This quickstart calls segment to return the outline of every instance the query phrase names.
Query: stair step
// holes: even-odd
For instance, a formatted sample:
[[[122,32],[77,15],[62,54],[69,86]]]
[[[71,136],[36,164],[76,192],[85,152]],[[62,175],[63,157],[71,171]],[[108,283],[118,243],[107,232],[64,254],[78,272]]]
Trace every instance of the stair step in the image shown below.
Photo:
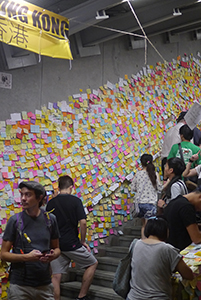
[[[130,245],[134,238],[133,239],[133,235],[126,235],[124,236],[125,235],[119,237],[119,245],[124,247],[128,247],[128,249]]]
[[[134,239],[135,238],[141,237],[141,226],[134,226],[136,227],[130,226],[126,226],[125,228],[124,226],[123,233],[126,235],[132,235]]]
[[[114,272],[116,271],[118,264],[120,259],[115,257],[110,257],[105,256],[101,257],[96,257],[98,261],[98,265],[97,270],[102,270]]]
[[[128,252],[129,247],[134,238],[141,238],[141,228],[140,224],[141,220],[137,221],[133,220],[127,223],[122,230],[123,235],[119,234],[114,236],[110,239],[110,245],[105,245],[99,246],[98,250],[98,254],[95,255],[98,261],[98,266],[88,293],[91,300],[124,300],[114,292],[112,288],[112,284],[115,273],[119,262],[121,258],[125,256]],[[82,279],[84,271],[78,268],[69,269],[68,276],[62,278],[64,280],[61,284],[61,300],[75,300],[79,293],[81,286]]]
[[[110,246],[104,247],[106,246],[100,246],[99,248],[100,252],[102,252],[102,248],[105,254],[105,256],[109,256],[113,257],[120,258],[124,257],[128,251],[128,247],[118,246]]]
[[[90,287],[88,294],[91,299],[92,300],[122,300],[122,298],[115,293],[112,288],[103,287],[99,285],[93,285],[93,283]],[[66,283],[62,283],[61,286],[61,293],[63,297],[63,299],[61,300],[74,299],[75,299],[79,293],[81,285],[81,283],[79,282],[68,282]],[[69,298],[64,298],[67,297]]]
[[[108,271],[104,270],[101,270],[97,269],[94,276],[92,284],[112,288],[112,284],[115,272]],[[69,273],[70,277],[69,281],[77,281],[82,282],[82,278],[83,276],[84,270],[73,268],[75,269],[71,269]]]

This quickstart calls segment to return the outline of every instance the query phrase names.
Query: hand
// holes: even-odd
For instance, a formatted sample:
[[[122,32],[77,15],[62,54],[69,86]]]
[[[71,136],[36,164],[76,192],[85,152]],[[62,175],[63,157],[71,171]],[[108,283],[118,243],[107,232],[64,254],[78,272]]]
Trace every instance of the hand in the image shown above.
[[[40,259],[41,262],[48,263],[52,261],[53,259],[54,261],[55,255],[54,251],[52,248],[49,253],[44,253]]]
[[[199,157],[200,151],[199,151],[195,154],[191,156],[193,157],[189,158],[193,161],[195,161],[199,159]]]
[[[26,254],[25,254],[27,258],[28,261],[37,261],[41,259],[39,258],[41,258],[43,254],[38,250],[34,250],[36,249],[33,250],[30,252]]]
[[[90,248],[85,242],[81,244],[89,251],[87,252],[91,252]]]
[[[159,199],[157,204],[159,208],[163,208],[163,206],[165,203],[165,201],[161,199]]]

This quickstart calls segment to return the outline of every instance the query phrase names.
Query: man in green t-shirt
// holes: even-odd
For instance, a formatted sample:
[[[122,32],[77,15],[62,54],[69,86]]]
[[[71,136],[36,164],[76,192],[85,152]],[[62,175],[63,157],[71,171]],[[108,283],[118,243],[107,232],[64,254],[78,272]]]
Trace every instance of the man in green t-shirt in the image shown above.
[[[191,156],[199,152],[200,150],[200,148],[189,141],[193,138],[193,130],[190,129],[188,125],[187,126],[186,124],[181,127],[180,126],[179,132],[181,139],[181,148],[183,155],[183,159],[186,165],[191,157]],[[174,157],[177,157],[182,158],[180,154],[179,145],[180,144],[174,144],[171,149],[167,159]],[[199,153],[199,156],[197,160],[192,163],[192,168],[193,168],[197,165],[201,164],[201,157]]]

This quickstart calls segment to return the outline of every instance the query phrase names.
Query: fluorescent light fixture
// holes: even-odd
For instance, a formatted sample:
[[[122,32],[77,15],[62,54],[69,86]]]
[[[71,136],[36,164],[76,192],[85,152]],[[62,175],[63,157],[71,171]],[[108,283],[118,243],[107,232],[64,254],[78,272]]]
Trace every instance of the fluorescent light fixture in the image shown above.
[[[97,11],[96,14],[96,18],[97,20],[101,20],[102,18],[102,20],[110,18],[108,17],[110,16],[106,15],[105,10],[99,10],[101,11]]]
[[[180,8],[173,8],[173,16],[178,16],[182,15],[182,14],[179,9]]]

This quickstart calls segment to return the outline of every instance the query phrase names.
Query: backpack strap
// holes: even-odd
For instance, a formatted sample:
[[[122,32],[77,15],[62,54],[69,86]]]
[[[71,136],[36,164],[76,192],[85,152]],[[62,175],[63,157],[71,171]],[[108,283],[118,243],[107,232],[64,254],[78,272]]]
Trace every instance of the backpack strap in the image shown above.
[[[24,249],[22,248],[24,248],[23,245],[22,235],[23,225],[22,212],[18,213],[16,215],[17,218],[16,223],[16,239],[14,244],[17,245],[17,243],[20,237],[21,244],[21,247],[22,253]]]
[[[49,215],[49,213],[52,213],[47,211],[42,210],[43,215],[46,222],[46,224],[50,232],[51,235],[52,231],[52,223],[51,219]]]
[[[185,184],[182,180],[178,180],[177,183],[181,186],[183,187],[185,194],[188,194],[188,192],[187,188]]]
[[[178,145],[180,156],[184,163],[184,158],[182,150],[181,143],[178,143]]]

